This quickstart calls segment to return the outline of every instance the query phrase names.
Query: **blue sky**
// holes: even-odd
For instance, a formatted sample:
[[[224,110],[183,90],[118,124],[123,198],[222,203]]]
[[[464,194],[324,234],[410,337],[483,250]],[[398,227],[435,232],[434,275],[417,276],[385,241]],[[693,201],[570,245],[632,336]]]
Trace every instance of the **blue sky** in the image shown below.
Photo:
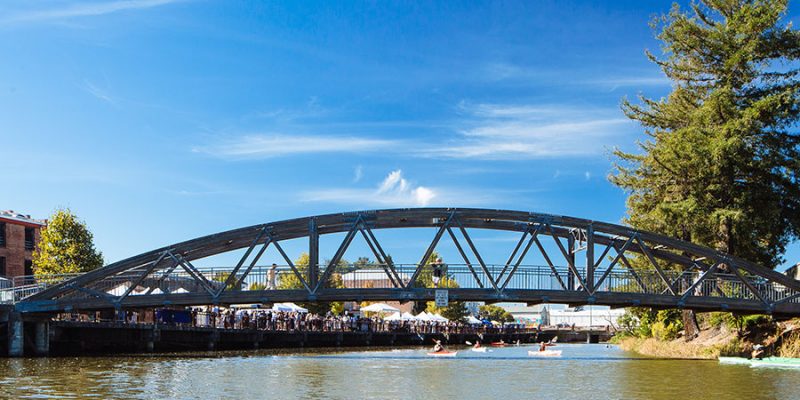
[[[671,88],[657,67],[645,60],[644,49],[659,50],[648,24],[652,16],[669,11],[669,1],[584,1],[395,3],[319,2],[272,2],[140,0],[93,2],[11,0],[0,5],[0,156],[6,168],[0,206],[44,218],[57,207],[69,207],[87,222],[109,263],[166,244],[231,228],[294,217],[360,209],[425,206],[461,206],[531,210],[619,223],[625,212],[625,194],[608,183],[611,148],[633,149],[642,131],[623,116],[618,107],[623,96],[664,96]],[[500,261],[515,243],[486,234],[480,237],[482,249]],[[409,239],[393,235],[396,260],[415,262],[425,247],[402,249]],[[790,263],[800,261],[800,251],[795,244],[788,255]],[[795,8],[789,18],[797,21]]]

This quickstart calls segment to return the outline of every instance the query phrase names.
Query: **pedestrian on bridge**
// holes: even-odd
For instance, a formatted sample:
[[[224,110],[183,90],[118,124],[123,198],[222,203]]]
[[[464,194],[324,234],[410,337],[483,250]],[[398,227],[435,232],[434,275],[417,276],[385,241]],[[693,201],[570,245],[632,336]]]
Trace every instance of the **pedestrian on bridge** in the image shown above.
[[[276,274],[277,264],[273,263],[268,273],[268,284],[267,289],[270,290],[275,290],[277,289],[276,280]]]
[[[432,279],[435,288],[438,288],[439,283],[443,275],[443,265],[442,258],[438,257],[432,265],[433,271],[433,275]]]

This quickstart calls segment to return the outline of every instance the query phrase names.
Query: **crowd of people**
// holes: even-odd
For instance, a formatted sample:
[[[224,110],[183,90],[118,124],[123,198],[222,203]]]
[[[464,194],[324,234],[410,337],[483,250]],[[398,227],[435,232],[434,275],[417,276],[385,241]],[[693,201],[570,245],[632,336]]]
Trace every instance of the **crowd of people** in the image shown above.
[[[366,317],[345,312],[339,315],[329,312],[323,315],[311,313],[277,311],[269,309],[244,309],[210,307],[191,309],[191,325],[199,327],[214,327],[224,329],[256,329],[276,331],[349,332],[384,332],[423,333],[513,333],[525,331],[524,325],[514,325],[494,326],[482,324],[468,324],[451,321],[427,321],[413,320],[407,321],[385,320],[379,316]]]

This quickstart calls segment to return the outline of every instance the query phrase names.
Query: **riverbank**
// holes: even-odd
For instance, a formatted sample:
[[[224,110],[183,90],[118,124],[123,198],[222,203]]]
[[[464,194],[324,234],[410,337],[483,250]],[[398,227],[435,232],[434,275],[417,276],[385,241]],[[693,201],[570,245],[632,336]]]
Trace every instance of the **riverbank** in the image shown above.
[[[667,341],[654,338],[641,338],[629,336],[621,336],[614,339],[614,343],[618,344],[621,349],[652,357],[691,359],[716,359],[721,356],[749,357],[755,345],[764,346],[764,356],[800,357],[800,318],[788,321],[764,325],[755,326],[745,331],[738,331],[724,325],[716,327],[702,327],[698,336],[688,341],[683,337]]]

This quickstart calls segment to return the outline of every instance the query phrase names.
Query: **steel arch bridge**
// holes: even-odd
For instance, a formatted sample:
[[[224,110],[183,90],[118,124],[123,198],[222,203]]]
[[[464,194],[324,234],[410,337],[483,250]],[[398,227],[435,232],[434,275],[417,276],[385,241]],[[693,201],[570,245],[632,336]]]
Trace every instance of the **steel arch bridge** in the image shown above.
[[[617,307],[637,306],[772,314],[779,318],[800,316],[800,281],[741,259],[699,245],[619,225],[571,217],[519,211],[457,208],[408,208],[328,214],[261,224],[209,235],[146,252],[50,286],[16,304],[20,312],[52,312],[189,305],[332,301],[427,301],[435,298],[435,289],[423,286],[420,277],[430,273],[429,257],[443,238],[448,235],[464,262],[447,266],[447,276],[459,286],[447,289],[450,300],[464,301],[589,304]],[[427,228],[433,236],[426,249],[420,248],[419,263],[408,265],[395,264],[378,241],[376,231],[404,228]],[[507,259],[495,264],[486,263],[469,232],[477,230],[507,231],[520,236]],[[352,271],[338,288],[329,283],[348,247],[360,235],[377,261],[374,272]],[[285,263],[277,271],[278,281],[290,276],[299,283],[296,289],[279,289],[270,285],[269,268],[257,263],[269,246],[273,246]],[[193,261],[232,251],[244,252],[237,264],[221,270],[195,267]],[[308,266],[295,265],[281,245],[282,241],[307,238]],[[320,236],[345,233],[330,261],[320,266]],[[524,264],[525,257],[544,260],[537,265]]]

